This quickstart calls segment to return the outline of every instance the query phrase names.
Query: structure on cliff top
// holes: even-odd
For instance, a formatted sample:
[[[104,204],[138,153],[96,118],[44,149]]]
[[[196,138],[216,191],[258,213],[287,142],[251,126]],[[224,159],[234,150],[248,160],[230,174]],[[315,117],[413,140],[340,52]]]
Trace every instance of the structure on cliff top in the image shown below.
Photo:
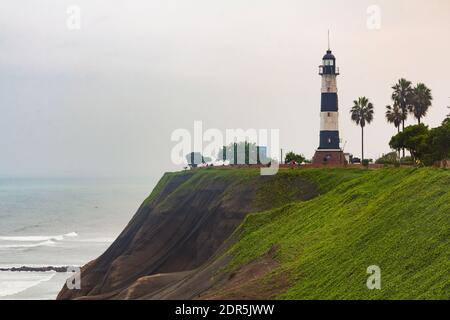
[[[339,74],[339,69],[336,65],[336,59],[329,47],[323,59],[323,64],[319,68],[319,73],[322,78],[321,101],[321,111],[320,116],[321,120],[320,131],[320,144],[313,158],[313,164],[322,164],[343,165],[345,162],[345,158],[343,152],[340,147],[339,129],[338,122],[338,106],[337,83],[337,77]]]

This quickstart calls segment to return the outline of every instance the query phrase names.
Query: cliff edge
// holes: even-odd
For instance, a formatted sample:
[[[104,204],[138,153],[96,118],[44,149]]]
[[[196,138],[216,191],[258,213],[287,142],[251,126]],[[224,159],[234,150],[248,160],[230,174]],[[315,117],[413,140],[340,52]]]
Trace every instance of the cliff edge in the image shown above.
[[[450,268],[448,257],[449,251],[450,171],[435,169],[391,169],[373,170],[351,169],[287,169],[272,177],[261,177],[258,169],[209,169],[165,174],[120,235],[103,255],[81,268],[81,290],[69,290],[64,286],[57,299],[334,299],[449,298],[450,286],[447,275]],[[384,282],[382,290],[368,290],[366,286],[367,266],[380,265]]]

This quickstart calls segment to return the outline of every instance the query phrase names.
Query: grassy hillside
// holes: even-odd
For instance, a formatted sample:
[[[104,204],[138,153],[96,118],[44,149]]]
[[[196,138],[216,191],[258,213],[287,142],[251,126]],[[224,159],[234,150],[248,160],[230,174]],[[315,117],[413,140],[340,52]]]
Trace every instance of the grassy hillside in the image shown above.
[[[277,178],[285,183],[290,175],[301,175],[317,185],[321,194],[311,200],[302,202],[290,202],[282,197],[276,183],[265,186],[263,199],[272,198],[276,201],[286,201],[283,207],[249,215],[236,232],[240,239],[229,251],[233,258],[227,269],[235,269],[258,259],[273,248],[277,249],[275,258],[279,263],[278,267],[264,278],[268,281],[288,278],[290,284],[283,293],[278,295],[278,299],[450,299],[450,171],[437,169],[386,169],[380,170],[312,169],[288,171]],[[367,290],[366,283],[368,276],[366,270],[369,265],[378,265],[381,269],[382,290]]]

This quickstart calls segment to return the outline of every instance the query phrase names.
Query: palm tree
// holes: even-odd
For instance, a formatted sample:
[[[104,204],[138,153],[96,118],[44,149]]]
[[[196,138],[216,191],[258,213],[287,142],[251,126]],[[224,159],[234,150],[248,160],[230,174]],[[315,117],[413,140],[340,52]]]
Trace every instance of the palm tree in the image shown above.
[[[412,102],[413,94],[413,90],[411,86],[411,82],[403,78],[402,78],[391,88],[394,90],[392,94],[392,99],[394,103],[398,105],[405,117],[402,121],[402,132],[405,127],[405,123],[407,116],[408,109]],[[403,157],[405,157],[405,149],[403,149]]]
[[[362,156],[361,161],[365,160],[364,159],[364,128],[366,124],[370,124],[373,120],[374,108],[373,104],[365,97],[360,97],[352,103],[354,104],[350,112],[351,114],[351,118],[357,125],[361,126],[362,142]]]
[[[414,86],[413,92],[412,103],[409,107],[409,110],[414,116],[418,121],[420,125],[422,117],[426,116],[429,107],[431,106],[433,98],[430,89],[426,87],[426,85],[422,83],[418,83],[415,88]]]
[[[407,115],[408,109],[412,103],[413,95],[413,90],[411,86],[411,82],[403,78],[402,78],[391,88],[395,91],[392,94],[392,99],[396,105],[398,105],[402,112]],[[404,130],[404,126],[407,116],[405,116],[405,119],[402,120],[402,130]]]
[[[391,107],[390,105],[386,106],[386,118],[389,123],[393,123],[396,128],[398,129],[398,134],[400,131],[400,126],[407,116],[407,114],[402,112],[398,105],[395,104]]]
[[[386,119],[389,123],[393,123],[396,128],[397,128],[398,132],[399,134],[400,132],[400,126],[402,122],[406,119],[406,113],[403,113],[401,109],[400,109],[398,105],[395,104],[391,107],[390,105],[386,106]],[[400,158],[400,149],[398,149],[398,155]]]

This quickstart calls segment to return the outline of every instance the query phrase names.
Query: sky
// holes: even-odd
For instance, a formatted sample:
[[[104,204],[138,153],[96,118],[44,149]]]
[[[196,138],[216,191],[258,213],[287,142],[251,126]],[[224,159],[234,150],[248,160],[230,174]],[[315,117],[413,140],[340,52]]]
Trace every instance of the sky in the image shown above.
[[[171,161],[171,151],[175,144],[170,138],[174,130],[182,128],[193,131],[194,121],[203,121],[203,128],[216,128],[223,131],[235,128],[280,129],[280,147],[312,157],[319,141],[320,79],[318,67],[327,48],[327,29],[331,34],[331,48],[336,56],[341,74],[338,78],[340,129],[344,150],[358,156],[361,151],[360,129],[350,120],[349,112],[353,100],[360,96],[367,96],[375,106],[375,119],[365,130],[365,156],[372,159],[390,151],[388,143],[396,128],[384,120],[385,106],[391,103],[391,86],[402,76],[415,83],[422,82],[433,90],[433,104],[424,122],[432,127],[438,126],[449,111],[446,107],[450,104],[450,59],[450,2],[446,0],[340,0],[293,1],[257,0],[168,0],[164,1],[144,0],[28,0],[2,1],[0,16],[0,176],[158,176],[164,171],[181,169]],[[74,20],[73,6],[79,10],[79,20]],[[416,122],[411,117],[408,124]]]

